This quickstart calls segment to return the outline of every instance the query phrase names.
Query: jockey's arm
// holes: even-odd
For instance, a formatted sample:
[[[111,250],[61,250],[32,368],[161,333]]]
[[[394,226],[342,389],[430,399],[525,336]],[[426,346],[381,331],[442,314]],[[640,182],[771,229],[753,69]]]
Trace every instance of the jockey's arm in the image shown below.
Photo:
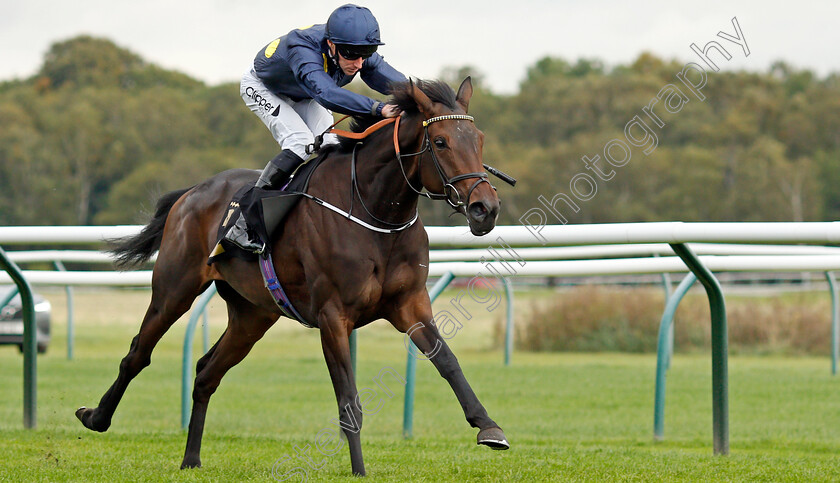
[[[321,70],[314,70],[304,75],[300,84],[304,91],[324,107],[338,113],[356,115],[376,115],[379,102],[360,94],[339,87],[331,77]]]
[[[381,111],[381,115],[385,118],[389,118],[396,117],[400,115],[401,111],[397,105],[391,104],[385,104]]]
[[[370,58],[366,59],[360,72],[362,80],[370,87],[381,94],[391,95],[391,84],[407,82],[408,80],[403,74],[387,63],[381,55],[374,53]]]

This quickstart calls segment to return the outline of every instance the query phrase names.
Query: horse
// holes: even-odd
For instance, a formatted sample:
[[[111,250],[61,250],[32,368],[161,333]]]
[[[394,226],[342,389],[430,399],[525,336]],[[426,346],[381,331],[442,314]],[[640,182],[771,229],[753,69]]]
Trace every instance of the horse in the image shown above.
[[[477,443],[499,450],[510,447],[502,429],[490,417],[465,378],[457,360],[436,328],[426,284],[429,260],[428,236],[416,211],[420,195],[443,199],[467,219],[470,231],[478,237],[493,230],[501,203],[482,166],[483,134],[467,114],[473,87],[468,76],[456,91],[441,81],[411,81],[393,86],[392,99],[403,110],[398,120],[359,140],[345,138],[320,150],[326,161],[311,176],[308,193],[341,209],[352,211],[353,202],[366,208],[353,220],[304,199],[288,215],[279,236],[268,247],[281,285],[298,314],[320,330],[321,344],[338,405],[340,426],[347,441],[354,475],[365,475],[359,430],[362,420],[348,342],[351,331],[379,319],[386,319],[401,333],[409,332],[410,339],[428,357],[453,390],[471,427],[478,428]],[[75,414],[87,429],[105,432],[130,381],[149,365],[151,353],[162,336],[212,282],[226,303],[229,319],[223,335],[197,363],[187,441],[181,469],[201,466],[200,449],[208,403],[225,373],[244,358],[253,346],[284,313],[268,291],[256,263],[235,256],[206,263],[217,240],[217,229],[236,191],[255,182],[259,171],[240,169],[222,172],[190,188],[172,192],[160,197],[151,221],[136,235],[117,240],[112,250],[123,268],[140,264],[159,252],[153,269],[151,301],[139,329],[119,367],[118,376],[95,408],[80,407]],[[360,131],[372,122],[356,118],[353,131]]]

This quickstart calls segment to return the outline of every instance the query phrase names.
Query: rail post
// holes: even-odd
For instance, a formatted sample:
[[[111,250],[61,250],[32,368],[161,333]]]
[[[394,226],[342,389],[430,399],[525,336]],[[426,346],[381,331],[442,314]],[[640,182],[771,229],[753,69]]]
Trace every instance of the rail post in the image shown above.
[[[33,295],[31,287],[16,264],[9,259],[5,251],[0,246],[0,268],[8,272],[18,289],[21,299],[23,315],[23,387],[23,421],[25,429],[35,429],[37,422],[37,333]]]
[[[67,360],[73,360],[74,352],[74,310],[73,289],[71,285],[66,285],[65,290],[67,302]],[[61,260],[55,260],[53,263],[56,269],[61,272],[67,271]]]
[[[682,243],[670,243],[671,247],[703,285],[709,300],[711,315],[712,371],[713,430],[714,455],[729,455],[728,385],[728,343],[726,311],[724,298],[720,284],[714,276],[699,260],[690,248]]]
[[[351,331],[349,338],[349,346],[351,358],[352,366],[354,377],[357,377],[357,332],[355,329]]]
[[[189,386],[192,362],[192,344],[196,325],[198,320],[204,312],[207,305],[217,291],[215,284],[211,284],[200,297],[195,307],[193,307],[186,329],[184,339],[182,363],[182,378],[181,423],[183,431],[188,428],[190,417],[190,384]]]
[[[674,331],[673,326],[674,315],[681,300],[697,279],[693,272],[689,272],[676,289],[667,299],[660,325],[658,336],[654,415],[654,441],[660,441],[664,439],[664,414],[666,379],[666,372],[670,366],[671,357],[669,340],[673,335]]]
[[[514,303],[513,288],[511,282],[506,276],[501,279],[504,284],[507,302],[506,313],[505,347],[504,360],[504,366],[510,366],[512,356],[514,340]]]
[[[661,274],[661,279],[665,295],[666,304],[672,294],[672,281],[669,273],[665,272]],[[666,361],[666,370],[670,368],[671,360],[673,356],[674,338],[673,326],[672,324],[668,336],[668,349]],[[656,252],[653,257],[659,258],[661,256]]]
[[[831,337],[831,344],[832,360],[831,367],[832,375],[836,375],[837,371],[838,357],[838,337],[840,334],[840,310],[840,300],[838,300],[838,295],[837,284],[833,272],[827,271],[825,275],[828,282],[831,294],[832,308]]]
[[[416,366],[418,349],[413,342],[409,342],[409,348],[407,352],[406,377],[406,381],[404,403],[403,436],[407,439],[413,437],[413,417],[414,393],[416,374]],[[429,292],[430,299],[433,302],[454,278],[453,272],[447,272],[438,280]]]
[[[203,352],[206,353],[209,349],[210,345],[209,328],[209,317],[208,310],[205,306],[205,308],[202,312],[202,326]]]

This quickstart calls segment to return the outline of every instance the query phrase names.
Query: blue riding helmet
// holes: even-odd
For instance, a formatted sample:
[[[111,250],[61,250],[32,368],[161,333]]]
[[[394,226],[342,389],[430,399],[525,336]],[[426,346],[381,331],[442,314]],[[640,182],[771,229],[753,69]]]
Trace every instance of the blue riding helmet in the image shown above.
[[[380,32],[378,22],[368,8],[350,4],[346,4],[333,11],[326,24],[326,37],[336,44],[359,46],[373,46],[384,45],[380,38]]]

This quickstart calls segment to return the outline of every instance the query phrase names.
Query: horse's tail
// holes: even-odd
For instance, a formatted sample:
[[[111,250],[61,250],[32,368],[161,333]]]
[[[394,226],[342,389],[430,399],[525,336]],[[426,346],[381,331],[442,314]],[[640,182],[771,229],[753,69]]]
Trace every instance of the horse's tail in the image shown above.
[[[193,188],[191,187],[170,192],[164,195],[158,200],[153,218],[137,235],[108,241],[109,247],[107,251],[115,256],[115,265],[122,270],[133,268],[149,260],[154,253],[160,248],[166,220],[172,207],[182,195]]]

